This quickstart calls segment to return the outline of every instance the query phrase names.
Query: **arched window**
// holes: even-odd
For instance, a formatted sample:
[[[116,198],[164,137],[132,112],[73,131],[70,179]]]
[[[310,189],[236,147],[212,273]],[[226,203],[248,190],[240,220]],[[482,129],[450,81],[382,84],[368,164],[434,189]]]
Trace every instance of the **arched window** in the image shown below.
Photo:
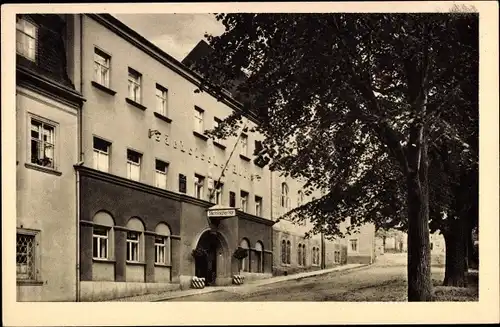
[[[302,246],[302,265],[305,266],[306,266],[306,247],[304,243]]]
[[[291,242],[289,241],[287,241],[286,246],[286,263],[289,264],[291,263]]]
[[[241,265],[240,269],[243,271],[248,272],[249,270],[249,263],[248,254],[247,257],[242,259],[241,261]],[[248,253],[249,247],[249,243],[247,239],[242,239],[240,243],[240,247],[247,250],[247,255]]]
[[[287,262],[287,254],[286,256],[287,249],[286,244],[286,240],[282,240],[281,247],[281,260],[283,264],[286,264]]]
[[[131,218],[128,222],[126,227],[130,230],[127,233],[127,238],[126,242],[127,246],[126,255],[126,261],[131,262],[140,262],[144,261],[144,232],[145,228],[141,220],[137,218]]]
[[[319,265],[320,251],[318,247],[313,248],[315,249],[313,256],[315,257],[313,257],[314,263],[315,265]]]
[[[297,250],[297,261],[298,265],[301,265],[302,261],[302,246],[303,245],[299,244]]]
[[[170,265],[171,259],[171,241],[170,236],[171,234],[170,229],[165,223],[161,223],[156,226],[155,231],[156,235],[155,236],[155,240],[154,244],[155,248],[155,264],[166,265]]]
[[[312,250],[312,264],[314,265],[318,264],[316,262],[316,247],[313,247]]]
[[[105,212],[97,212],[93,218],[93,258],[98,259],[104,260],[108,260],[113,258],[114,233],[113,229],[114,223],[112,216]]]
[[[299,190],[298,192],[297,199],[297,205],[298,207],[304,204],[304,196],[303,192]]]
[[[263,246],[261,242],[259,240],[255,245],[255,249],[257,261],[257,271],[258,273],[262,273],[263,271]]]
[[[286,183],[282,183],[281,188],[281,205],[282,207],[287,209],[290,207],[289,204],[290,200],[289,199],[289,189],[287,184]]]

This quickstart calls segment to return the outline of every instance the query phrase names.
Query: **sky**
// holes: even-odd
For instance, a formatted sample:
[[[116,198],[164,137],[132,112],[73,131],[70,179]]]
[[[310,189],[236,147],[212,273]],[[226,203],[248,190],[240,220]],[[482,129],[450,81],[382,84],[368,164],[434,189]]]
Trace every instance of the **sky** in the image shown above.
[[[200,14],[186,14],[114,14],[115,17],[170,55],[181,62],[185,57],[204,36],[205,32],[215,35],[220,35],[224,30],[223,25],[215,19],[214,15],[208,13]]]

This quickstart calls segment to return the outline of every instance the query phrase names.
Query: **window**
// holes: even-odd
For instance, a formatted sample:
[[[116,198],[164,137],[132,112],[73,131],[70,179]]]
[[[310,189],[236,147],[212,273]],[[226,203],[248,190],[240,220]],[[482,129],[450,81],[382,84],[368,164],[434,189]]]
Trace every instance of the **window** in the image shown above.
[[[350,242],[350,248],[351,252],[358,252],[358,240],[356,239],[351,239]]]
[[[141,81],[142,77],[141,74],[129,67],[128,72],[128,98],[136,102],[136,103],[140,103],[141,101]]]
[[[203,120],[204,112],[201,108],[195,107],[194,114],[194,131],[199,132],[197,133],[203,134],[204,130],[204,125]]]
[[[241,260],[241,263],[240,270],[243,271],[247,272],[251,270],[248,268],[250,268],[249,264],[250,264],[248,256]],[[242,241],[240,243],[240,247],[247,250],[248,253],[249,249],[249,243],[247,239],[242,239]]]
[[[195,174],[194,190],[195,192],[194,196],[199,199],[202,199],[203,197],[204,183],[205,177]]]
[[[96,259],[107,260],[111,258],[112,252],[111,247],[113,243],[113,230],[114,222],[112,217],[108,213],[104,212],[98,212],[93,218],[93,258]]]
[[[166,189],[167,187],[167,179],[168,165],[167,163],[157,159],[156,161],[155,159],[155,186],[159,188]]]
[[[137,232],[129,232],[131,231],[127,232],[127,261],[134,262],[138,262],[139,260],[139,244],[140,234]]]
[[[341,262],[341,254],[339,250],[335,250],[334,253],[334,263],[340,264]]]
[[[166,248],[165,242],[166,238],[161,236],[155,236],[155,244],[154,242],[155,248],[155,263],[158,264],[165,264],[166,259],[165,258],[165,246]]]
[[[94,81],[104,86],[109,88],[110,82],[109,84],[110,77],[109,79],[110,73],[110,63],[111,57],[107,54],[100,50],[95,47],[94,54]]]
[[[218,127],[221,121],[219,118],[215,117],[214,118],[214,123],[213,125],[214,129]],[[224,145],[224,140],[219,138],[215,138],[215,142],[220,144],[223,145]]]
[[[159,223],[155,230],[156,235],[155,236],[155,240],[154,244],[155,248],[155,264],[166,265],[170,264],[171,254],[170,237],[170,229],[165,223]]]
[[[236,200],[235,193],[233,192],[229,192],[229,206],[231,207],[235,207],[236,205]]]
[[[156,87],[156,111],[162,115],[167,116],[168,103],[167,100],[167,89],[157,84]]]
[[[297,200],[297,206],[301,206],[304,202],[304,196],[302,191],[298,191]]]
[[[35,232],[26,232],[26,233],[18,231],[16,237],[16,272],[17,280],[23,280],[32,281],[37,280],[37,266],[36,257],[37,241]]]
[[[31,121],[31,163],[42,166],[50,168],[55,168],[54,158],[55,136],[55,127],[32,118]]]
[[[433,244],[431,241],[430,245],[430,249],[432,252],[433,248]]]
[[[214,195],[215,199],[215,204],[217,204],[221,205],[222,203],[223,185],[223,183],[217,183],[216,181],[215,185],[216,185],[215,189],[215,193]]]
[[[24,19],[17,19],[16,24],[16,52],[21,55],[34,62],[36,58],[36,45],[37,47],[36,37],[37,29],[35,25],[31,23]]]
[[[262,215],[262,198],[258,196],[255,196],[255,215],[261,217]]]
[[[127,246],[126,251],[126,260],[129,262],[141,262],[144,257],[143,240],[143,236],[144,226],[141,220],[137,218],[131,218],[128,222],[126,227],[128,228],[126,243]]]
[[[108,259],[108,228],[99,226],[94,226],[93,229],[93,258],[98,259]]]
[[[248,210],[248,193],[244,191],[241,191],[240,194],[240,210],[244,212],[247,212]]]
[[[283,264],[285,264],[287,263],[286,248],[286,241],[284,240],[282,240],[281,247],[281,260]]]
[[[320,249],[318,248],[316,248],[316,264],[319,265],[320,263]]]
[[[298,247],[297,251],[298,255],[297,261],[299,266],[301,266],[303,262],[303,251],[302,244],[299,244]]]
[[[312,252],[312,263],[313,265],[317,265],[320,263],[318,262],[319,256],[319,249],[317,247],[313,247]]]
[[[248,136],[245,134],[241,134],[241,150],[240,154],[246,157],[247,155],[248,157]]]
[[[287,241],[286,246],[286,258],[287,262],[285,263],[290,264],[291,262],[291,242],[289,241]]]
[[[186,176],[182,174],[179,174],[179,192],[182,193],[186,193],[187,191],[187,187]]]
[[[94,168],[101,171],[108,172],[109,170],[109,155],[110,143],[94,136],[93,141],[93,164]]]
[[[284,208],[288,209],[290,200],[288,195],[289,193],[289,189],[287,184],[286,183],[282,183],[281,188],[281,206]]]
[[[306,247],[304,243],[302,246],[302,265],[305,266],[306,266],[306,260],[307,256]]]
[[[261,242],[259,240],[255,245],[256,258],[257,264],[257,273],[262,273],[263,271],[263,246]]]
[[[140,179],[140,175],[141,159],[142,155],[139,153],[132,150],[127,150],[127,178],[137,181],[141,180]]]

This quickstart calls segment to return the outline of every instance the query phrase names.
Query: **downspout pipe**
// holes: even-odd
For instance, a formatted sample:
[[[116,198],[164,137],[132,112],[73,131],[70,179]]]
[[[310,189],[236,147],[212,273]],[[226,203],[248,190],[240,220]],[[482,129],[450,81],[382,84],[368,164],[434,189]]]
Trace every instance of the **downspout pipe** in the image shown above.
[[[76,248],[76,302],[80,302],[81,297],[80,276],[80,178],[79,169],[75,167],[76,173]],[[82,129],[83,116],[82,112],[83,106],[83,102],[78,111],[77,120],[78,138],[77,142],[78,160],[78,166],[82,165],[84,160],[83,153],[83,144],[82,137],[83,127]],[[79,18],[79,48],[80,56],[79,60],[80,76],[80,92],[83,97],[83,52],[83,14],[74,15]]]

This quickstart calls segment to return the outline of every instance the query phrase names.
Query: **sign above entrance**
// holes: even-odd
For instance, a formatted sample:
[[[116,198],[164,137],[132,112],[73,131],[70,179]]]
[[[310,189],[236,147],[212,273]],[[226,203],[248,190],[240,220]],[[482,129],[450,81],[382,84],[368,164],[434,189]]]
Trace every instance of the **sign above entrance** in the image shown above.
[[[236,208],[217,206],[217,205],[212,207],[207,210],[207,216],[212,218],[216,218],[218,217],[223,218],[227,218],[231,217],[236,216]]]

